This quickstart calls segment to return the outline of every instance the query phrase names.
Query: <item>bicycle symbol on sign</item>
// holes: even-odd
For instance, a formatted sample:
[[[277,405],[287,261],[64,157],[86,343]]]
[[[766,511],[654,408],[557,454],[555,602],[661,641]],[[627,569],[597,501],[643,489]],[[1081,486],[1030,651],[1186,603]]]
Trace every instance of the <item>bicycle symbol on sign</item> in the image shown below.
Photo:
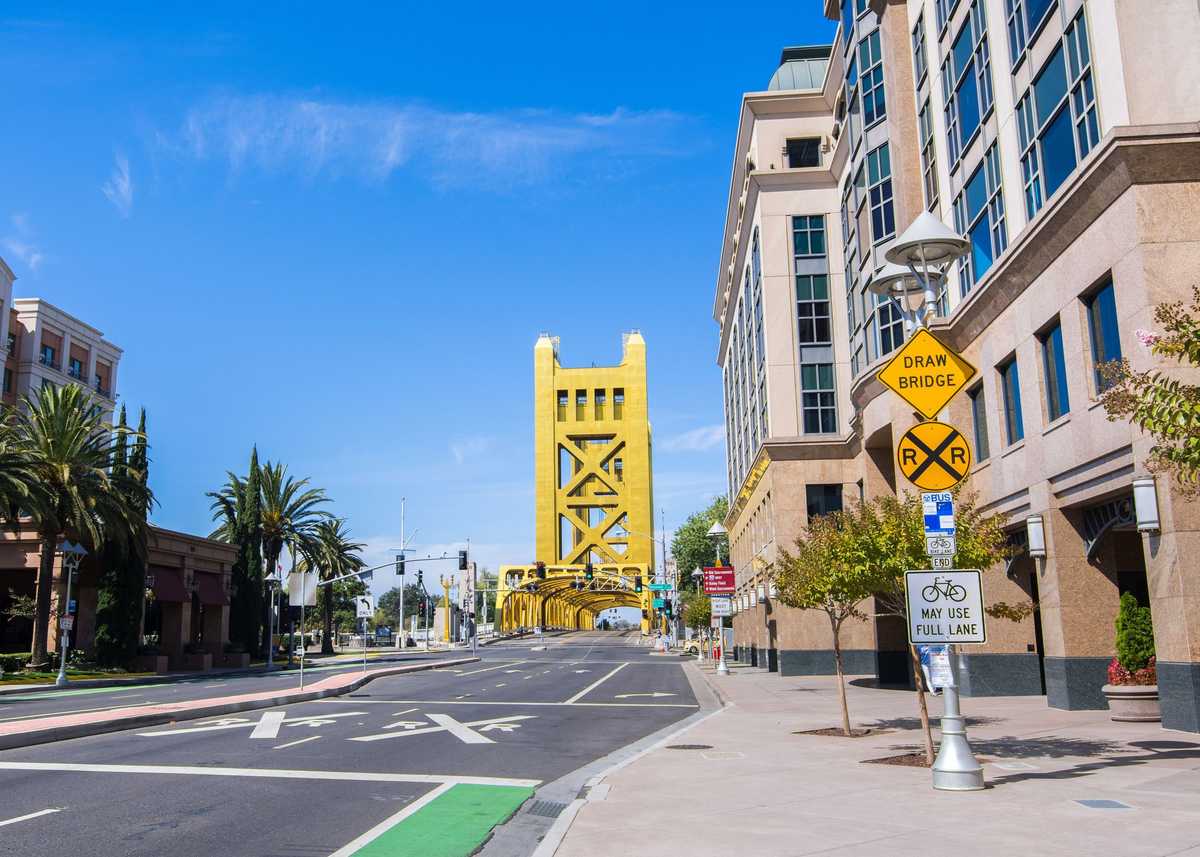
[[[953,583],[950,579],[935,577],[933,583],[923,588],[921,594],[923,599],[928,603],[935,603],[943,596],[953,602],[962,602],[967,597],[967,590],[963,586]]]

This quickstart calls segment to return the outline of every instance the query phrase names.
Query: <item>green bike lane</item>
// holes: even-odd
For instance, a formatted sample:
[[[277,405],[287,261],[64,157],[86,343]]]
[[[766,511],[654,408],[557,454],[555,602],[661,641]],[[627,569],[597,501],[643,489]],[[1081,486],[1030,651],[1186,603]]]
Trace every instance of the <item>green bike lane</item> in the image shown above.
[[[201,721],[190,721],[0,753],[0,789],[13,797],[0,820],[0,838],[34,849],[36,844],[88,850],[91,854],[296,855],[460,857],[471,853],[542,785],[697,710],[680,665],[636,659],[585,666],[579,660],[533,659],[526,657],[492,660],[445,670],[382,679],[346,696]]]

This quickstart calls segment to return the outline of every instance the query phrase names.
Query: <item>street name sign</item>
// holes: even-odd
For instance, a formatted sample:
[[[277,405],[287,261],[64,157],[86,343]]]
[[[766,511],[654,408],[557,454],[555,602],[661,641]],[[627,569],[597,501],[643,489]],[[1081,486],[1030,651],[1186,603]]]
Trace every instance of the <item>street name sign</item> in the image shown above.
[[[979,570],[934,571],[906,571],[905,580],[909,642],[915,645],[935,643],[962,644],[981,644],[986,642],[985,615],[983,609],[981,574]]]
[[[652,607],[655,609],[661,609],[665,607],[665,599],[661,598],[654,598],[652,601]]]
[[[732,616],[732,599],[727,596],[715,596],[710,599],[711,603],[711,616],[715,618]]]
[[[735,591],[735,573],[733,567],[704,567],[703,572],[703,585],[705,594],[712,595],[732,595]]]
[[[669,591],[673,588],[671,583],[651,583],[648,588],[652,591]]]
[[[896,450],[897,464],[902,474],[913,484],[926,491],[941,492],[952,488],[965,478],[971,466],[971,454],[968,442],[959,430],[947,424],[934,421],[917,423],[902,436]]]
[[[978,371],[974,367],[942,343],[925,328],[919,328],[889,362],[878,374],[879,381],[899,395],[926,419],[934,419],[938,413],[966,384]]]

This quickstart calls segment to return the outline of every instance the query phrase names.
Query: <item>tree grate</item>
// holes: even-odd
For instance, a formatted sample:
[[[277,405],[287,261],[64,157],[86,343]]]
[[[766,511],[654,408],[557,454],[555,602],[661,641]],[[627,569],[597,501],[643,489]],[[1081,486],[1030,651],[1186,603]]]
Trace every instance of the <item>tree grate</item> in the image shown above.
[[[543,800],[537,800],[532,803],[526,811],[527,814],[550,818],[555,818],[560,815],[567,806],[566,803]]]

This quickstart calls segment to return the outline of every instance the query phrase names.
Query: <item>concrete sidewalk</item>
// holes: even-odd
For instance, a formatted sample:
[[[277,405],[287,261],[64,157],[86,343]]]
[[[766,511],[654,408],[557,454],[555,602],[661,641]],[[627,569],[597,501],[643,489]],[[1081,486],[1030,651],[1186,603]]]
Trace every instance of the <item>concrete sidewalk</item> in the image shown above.
[[[1200,855],[1200,735],[1164,730],[1156,724],[1113,723],[1106,711],[1073,712],[1048,709],[1042,697],[964,698],[971,744],[984,765],[988,788],[980,793],[934,792],[929,769],[862,762],[917,750],[921,742],[915,696],[911,692],[875,689],[863,678],[848,687],[853,724],[879,730],[862,739],[795,734],[800,731],[835,726],[840,722],[834,677],[787,677],[736,667],[731,677],[704,676],[726,703],[725,709],[606,778],[581,808],[554,854],[560,857],[751,854],[779,857],[810,854],[891,855],[967,854],[973,857],[992,855]],[[941,712],[941,699],[930,697],[931,717]],[[1081,801],[1102,801],[1094,809]]]
[[[294,688],[155,704],[135,705],[112,709],[67,713],[0,722],[0,750],[178,721],[214,717],[237,712],[274,707],[349,693],[378,678],[477,662],[477,656],[424,662],[405,666],[387,667],[361,672],[344,672],[316,680],[301,690]]]

